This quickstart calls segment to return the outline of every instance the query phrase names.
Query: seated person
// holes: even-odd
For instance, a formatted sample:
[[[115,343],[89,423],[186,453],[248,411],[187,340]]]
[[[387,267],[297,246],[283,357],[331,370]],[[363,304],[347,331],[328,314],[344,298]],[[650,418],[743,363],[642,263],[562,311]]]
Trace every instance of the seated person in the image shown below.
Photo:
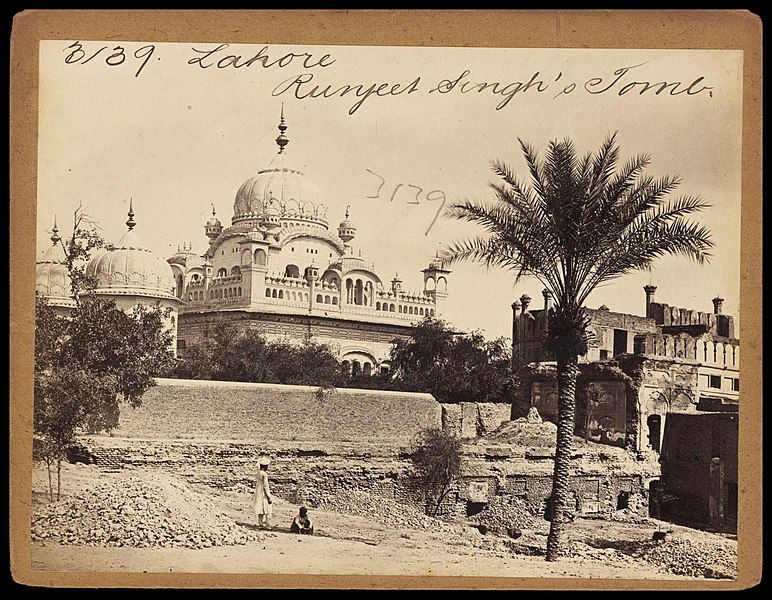
[[[299,514],[295,516],[291,524],[290,529],[290,533],[297,533],[301,534],[312,535],[314,531],[314,527],[312,522],[308,516],[306,507],[301,506],[299,510]]]

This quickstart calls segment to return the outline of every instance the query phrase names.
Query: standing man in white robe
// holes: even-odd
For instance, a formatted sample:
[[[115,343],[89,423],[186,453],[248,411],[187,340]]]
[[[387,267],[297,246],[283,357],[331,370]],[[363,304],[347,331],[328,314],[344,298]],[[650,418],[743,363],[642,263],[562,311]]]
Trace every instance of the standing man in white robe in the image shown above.
[[[268,457],[259,459],[259,470],[257,476],[255,488],[254,507],[258,522],[258,524],[261,528],[265,527],[269,527],[269,516],[272,515],[272,496],[270,490],[267,472],[269,461]]]

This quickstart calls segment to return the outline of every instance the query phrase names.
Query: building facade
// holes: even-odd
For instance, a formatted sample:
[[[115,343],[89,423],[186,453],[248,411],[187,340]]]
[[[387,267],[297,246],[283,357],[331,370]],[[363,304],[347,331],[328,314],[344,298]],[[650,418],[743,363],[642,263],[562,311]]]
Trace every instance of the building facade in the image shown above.
[[[432,260],[423,271],[424,290],[416,293],[404,290],[398,276],[386,281],[352,244],[358,230],[348,211],[336,230],[331,230],[321,193],[303,172],[293,167],[287,156],[287,127],[282,116],[277,139],[278,151],[268,166],[246,180],[236,192],[230,226],[224,227],[213,210],[212,218],[204,225],[209,247],[199,256],[187,245],[167,260],[174,274],[175,294],[181,302],[177,350],[183,355],[186,348],[208,336],[216,323],[227,322],[264,333],[267,337],[315,341],[331,345],[351,372],[373,373],[387,367],[393,339],[408,336],[413,326],[426,317],[440,317],[448,292],[448,271],[439,259]]]
[[[590,339],[587,355],[580,357],[576,395],[575,434],[589,441],[628,448],[640,455],[655,454],[662,465],[661,480],[653,482],[652,498],[671,495],[681,515],[688,513],[690,501],[696,502],[695,521],[717,527],[736,526],[737,470],[737,415],[740,403],[739,386],[740,344],[734,333],[734,318],[723,313],[723,299],[714,297],[712,313],[684,309],[653,301],[656,287],[645,286],[646,316],[639,316],[613,312],[604,306],[588,310]],[[546,419],[557,423],[558,399],[555,364],[544,345],[552,299],[545,290],[543,308],[529,311],[530,298],[524,295],[513,306],[513,356],[520,375],[521,389],[513,405],[512,419],[524,416],[532,406]]]

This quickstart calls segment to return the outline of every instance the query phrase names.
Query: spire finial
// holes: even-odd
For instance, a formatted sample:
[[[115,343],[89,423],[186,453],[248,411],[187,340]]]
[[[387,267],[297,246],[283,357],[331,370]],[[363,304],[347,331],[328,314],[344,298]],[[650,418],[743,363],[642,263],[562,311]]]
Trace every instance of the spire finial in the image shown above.
[[[135,213],[133,211],[133,200],[134,199],[130,198],[130,205],[128,215],[129,219],[126,222],[129,232],[133,229],[136,224],[136,223],[133,218]]]
[[[55,245],[62,239],[58,236],[58,232],[57,221],[56,216],[55,216],[53,225],[51,238],[50,238],[53,244]]]
[[[276,138],[276,142],[279,147],[279,154],[283,153],[285,147],[289,142],[288,138],[286,137],[284,132],[286,131],[287,127],[284,120],[283,104],[282,102],[281,108],[280,123],[278,126],[280,133],[278,137]]]
[[[211,204],[212,208],[212,216],[214,217],[216,216],[216,212],[214,204],[213,203]]]
[[[350,205],[347,205],[345,213],[345,219],[348,219],[349,217],[349,213]]]

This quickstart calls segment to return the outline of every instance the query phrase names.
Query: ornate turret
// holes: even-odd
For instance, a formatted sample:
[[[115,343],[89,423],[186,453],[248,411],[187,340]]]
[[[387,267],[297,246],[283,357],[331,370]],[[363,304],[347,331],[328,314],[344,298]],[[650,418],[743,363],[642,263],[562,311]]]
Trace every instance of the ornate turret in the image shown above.
[[[350,205],[346,207],[345,218],[343,222],[341,222],[338,228],[338,237],[344,242],[344,246],[347,254],[350,253],[351,249],[350,243],[354,238],[356,234],[356,228],[353,223],[349,219],[349,211]]]
[[[427,268],[422,270],[424,281],[424,294],[434,300],[437,314],[441,313],[448,295],[448,288],[447,276],[452,272],[445,268],[445,262],[439,257],[439,253],[436,253],[435,258],[432,260]]]
[[[36,263],[36,291],[47,299],[49,305],[56,308],[67,309],[74,307],[76,302],[72,296],[71,279],[66,264],[66,257],[58,232],[55,219],[50,239],[52,243],[41,260]]]
[[[399,279],[397,272],[391,282],[391,289],[394,294],[397,295],[401,292],[402,288],[402,281],[403,280]]]
[[[207,222],[205,226],[205,230],[206,234],[210,241],[210,245],[214,242],[221,233],[223,229],[221,222],[216,218],[216,213],[214,205],[212,203],[212,216]]]

